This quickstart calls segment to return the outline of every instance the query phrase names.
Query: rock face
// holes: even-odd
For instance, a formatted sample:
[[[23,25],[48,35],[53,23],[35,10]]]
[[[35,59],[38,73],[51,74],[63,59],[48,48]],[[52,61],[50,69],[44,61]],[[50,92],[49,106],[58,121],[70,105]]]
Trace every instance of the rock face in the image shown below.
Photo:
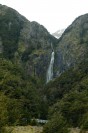
[[[55,66],[54,65],[55,69],[54,72],[55,76],[59,75],[66,70],[71,67],[74,66],[80,62],[87,57],[88,57],[88,14],[84,14],[86,15],[83,15],[77,18],[65,31],[62,36],[59,40],[57,46],[56,51]]]
[[[50,62],[52,50],[52,44],[55,54],[54,59],[55,57],[54,64],[53,76],[56,77],[69,68],[75,65],[88,56],[88,14],[86,14],[77,18],[64,32],[60,39],[57,39],[51,35],[49,33],[44,27],[36,22],[31,22],[21,15],[16,11],[6,6],[4,6],[0,5],[0,56],[11,60],[15,63],[21,63],[23,66],[27,74],[30,75],[35,76],[35,77],[40,79],[45,82],[46,80],[46,76],[47,72]]]
[[[38,77],[44,80],[46,80],[46,74],[48,67],[52,50],[51,45],[55,45],[57,40],[51,35],[49,33],[44,27],[36,22],[31,22],[21,15],[16,11],[6,6],[4,6],[0,5],[0,56],[12,60],[17,63],[22,63],[23,66],[27,73],[27,74]]]

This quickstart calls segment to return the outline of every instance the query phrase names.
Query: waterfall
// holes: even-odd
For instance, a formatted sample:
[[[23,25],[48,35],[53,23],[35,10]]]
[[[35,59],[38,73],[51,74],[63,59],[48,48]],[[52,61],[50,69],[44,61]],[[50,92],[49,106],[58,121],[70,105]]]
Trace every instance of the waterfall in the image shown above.
[[[51,80],[53,79],[53,70],[54,58],[54,51],[52,51],[51,58],[49,66],[47,73],[47,79],[46,83],[47,83]]]

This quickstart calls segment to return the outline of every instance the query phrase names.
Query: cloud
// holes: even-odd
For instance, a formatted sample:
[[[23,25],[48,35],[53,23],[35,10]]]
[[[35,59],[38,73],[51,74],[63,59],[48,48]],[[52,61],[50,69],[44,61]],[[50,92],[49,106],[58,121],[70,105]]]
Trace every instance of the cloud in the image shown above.
[[[51,33],[56,31],[56,30],[65,28],[66,27],[70,24],[71,24],[73,20],[77,17],[82,14],[84,14],[88,12],[88,6],[87,8],[88,2],[88,0],[57,0],[0,0],[1,4],[4,4],[11,7],[15,9],[31,21],[36,21],[45,26]]]

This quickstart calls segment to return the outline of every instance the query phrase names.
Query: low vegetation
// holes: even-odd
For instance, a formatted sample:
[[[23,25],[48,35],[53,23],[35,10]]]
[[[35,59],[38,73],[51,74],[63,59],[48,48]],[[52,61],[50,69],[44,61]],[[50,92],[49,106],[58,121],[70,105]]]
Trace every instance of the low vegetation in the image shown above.
[[[15,127],[10,127],[6,128],[6,132],[8,132],[11,133],[9,132],[14,133],[41,133],[43,128],[40,126],[13,126]]]

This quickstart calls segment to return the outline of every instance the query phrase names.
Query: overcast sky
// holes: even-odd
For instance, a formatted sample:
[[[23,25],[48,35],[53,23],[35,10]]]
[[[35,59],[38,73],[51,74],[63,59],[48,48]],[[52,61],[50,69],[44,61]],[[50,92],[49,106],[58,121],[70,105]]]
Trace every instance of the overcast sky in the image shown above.
[[[21,14],[25,16],[25,17],[31,21],[36,21],[41,24],[45,26],[50,33],[52,33],[60,29],[66,28],[67,26],[71,24],[74,19],[80,15],[87,13],[88,13],[88,0],[0,0],[0,4],[6,5],[15,9]]]

